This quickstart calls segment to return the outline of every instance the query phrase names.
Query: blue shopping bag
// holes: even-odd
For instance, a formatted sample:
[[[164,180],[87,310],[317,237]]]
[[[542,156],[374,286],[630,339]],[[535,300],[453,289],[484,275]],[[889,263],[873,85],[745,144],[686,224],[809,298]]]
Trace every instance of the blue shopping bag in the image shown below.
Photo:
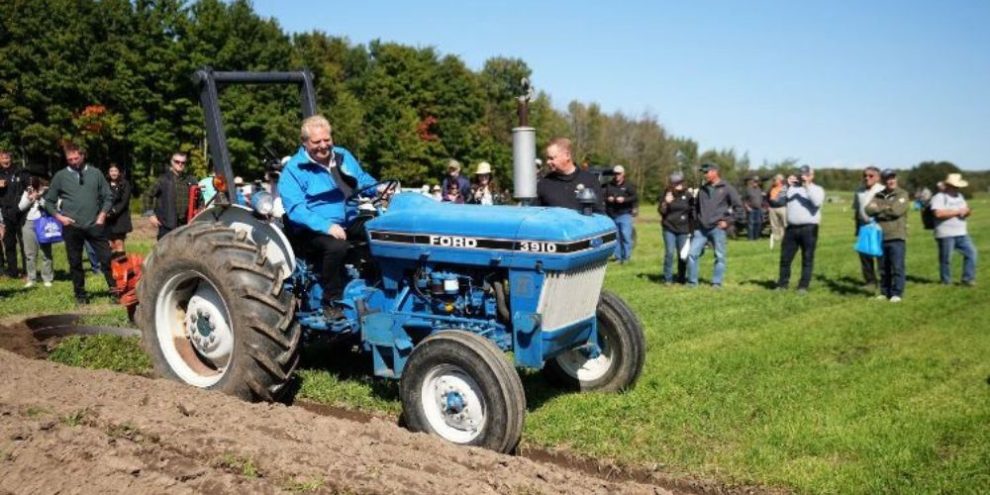
[[[34,221],[34,230],[39,244],[49,244],[62,242],[62,235],[63,225],[55,218],[48,215],[44,215]]]
[[[883,239],[883,231],[876,222],[872,221],[861,227],[858,234],[855,246],[856,251],[866,256],[879,257],[883,255],[882,247]]]

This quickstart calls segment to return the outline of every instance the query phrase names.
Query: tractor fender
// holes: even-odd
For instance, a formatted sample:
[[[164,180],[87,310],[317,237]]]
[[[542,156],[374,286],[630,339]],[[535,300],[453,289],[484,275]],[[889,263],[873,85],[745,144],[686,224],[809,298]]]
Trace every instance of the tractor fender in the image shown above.
[[[258,245],[266,246],[266,256],[276,266],[280,267],[280,274],[282,282],[295,271],[296,262],[295,255],[289,242],[281,228],[269,221],[258,217],[252,209],[239,205],[228,205],[226,206],[214,206],[201,212],[193,218],[192,222],[218,222],[235,230],[246,232],[251,239]]]

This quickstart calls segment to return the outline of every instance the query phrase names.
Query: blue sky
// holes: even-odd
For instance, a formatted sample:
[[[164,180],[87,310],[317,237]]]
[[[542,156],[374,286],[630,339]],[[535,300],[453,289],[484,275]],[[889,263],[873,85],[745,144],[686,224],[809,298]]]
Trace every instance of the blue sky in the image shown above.
[[[990,1],[688,1],[675,3],[642,1],[582,1],[508,2],[456,1],[391,2],[372,0],[341,2],[254,0],[258,14],[276,19],[289,32],[320,30],[361,44],[376,39],[433,47],[445,54],[457,54],[476,70],[492,55],[523,58],[533,71],[533,84],[551,95],[556,106],[564,109],[569,101],[598,102],[605,111],[622,111],[629,115],[654,114],[671,133],[696,139],[702,148],[734,148],[749,155],[754,166],[791,157],[818,166],[852,167],[870,163],[886,167],[908,168],[923,160],[949,160],[970,171],[990,168]]]

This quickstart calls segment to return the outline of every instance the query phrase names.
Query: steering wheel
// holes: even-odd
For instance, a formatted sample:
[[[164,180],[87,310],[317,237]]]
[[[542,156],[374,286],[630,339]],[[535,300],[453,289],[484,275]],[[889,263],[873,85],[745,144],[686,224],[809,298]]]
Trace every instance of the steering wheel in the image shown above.
[[[388,200],[401,189],[401,184],[399,180],[395,179],[388,179],[363,188],[346,200],[347,205],[358,206],[363,200],[367,200],[369,204],[379,209],[383,204],[387,204]]]

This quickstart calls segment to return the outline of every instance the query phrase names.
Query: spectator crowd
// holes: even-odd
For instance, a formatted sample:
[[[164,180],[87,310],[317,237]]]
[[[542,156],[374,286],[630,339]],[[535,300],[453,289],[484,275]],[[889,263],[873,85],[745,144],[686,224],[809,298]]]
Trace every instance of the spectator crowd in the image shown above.
[[[124,254],[126,238],[133,228],[130,212],[132,189],[120,164],[108,163],[105,174],[87,161],[85,149],[70,143],[62,147],[66,165],[49,179],[14,166],[10,150],[0,148],[0,269],[5,277],[23,278],[26,289],[40,283],[49,288],[54,280],[52,244],[64,242],[76,302],[87,303],[82,253],[88,256],[91,270],[102,275],[112,293],[111,260]],[[712,287],[721,288],[729,265],[727,238],[743,227],[749,240],[760,240],[768,223],[770,248],[780,245],[777,291],[790,289],[793,260],[801,252],[800,273],[794,288],[802,294],[810,289],[826,191],[815,182],[815,169],[805,165],[790,176],[776,175],[765,182],[759,176],[748,177],[740,191],[723,179],[717,164],[701,164],[702,182],[691,188],[680,171],[671,174],[657,202],[663,246],[662,282],[698,286],[701,261],[709,251],[713,258]],[[913,204],[924,211],[925,227],[932,230],[938,249],[939,281],[952,284],[951,269],[953,252],[963,256],[962,285],[975,285],[976,251],[966,224],[971,211],[962,192],[968,185],[960,173],[949,174],[937,187],[938,192],[913,199],[899,185],[896,170],[866,167],[852,203],[854,233],[858,236],[869,227],[883,232],[878,252],[858,254],[864,289],[884,300],[897,303],[905,297],[906,217]],[[303,190],[327,170],[336,192],[320,205],[332,205],[375,182],[346,149],[333,146],[329,122],[321,118],[304,122],[300,151],[270,165],[263,180],[247,186],[239,176],[235,180],[236,201],[245,205],[260,188],[272,193],[288,232],[316,230],[320,237],[302,236],[297,248],[336,264],[346,246],[347,233],[322,228],[329,218],[339,216],[336,209],[311,218],[301,213],[315,211]],[[608,215],[617,227],[614,260],[623,265],[631,260],[636,236],[634,226],[640,200],[636,185],[627,177],[625,167],[617,165],[598,175],[574,163],[571,140],[557,137],[545,147],[545,168],[541,172],[532,206],[555,206]],[[199,180],[186,172],[189,155],[176,151],[146,196],[151,202],[150,221],[159,239],[187,223],[216,193],[213,174]],[[440,202],[481,205],[505,205],[510,201],[488,162],[478,162],[468,176],[459,161],[451,158],[439,183],[423,185],[419,192]],[[331,282],[328,298],[340,284],[336,273],[326,272],[322,277]],[[603,185],[600,175],[611,176]]]

